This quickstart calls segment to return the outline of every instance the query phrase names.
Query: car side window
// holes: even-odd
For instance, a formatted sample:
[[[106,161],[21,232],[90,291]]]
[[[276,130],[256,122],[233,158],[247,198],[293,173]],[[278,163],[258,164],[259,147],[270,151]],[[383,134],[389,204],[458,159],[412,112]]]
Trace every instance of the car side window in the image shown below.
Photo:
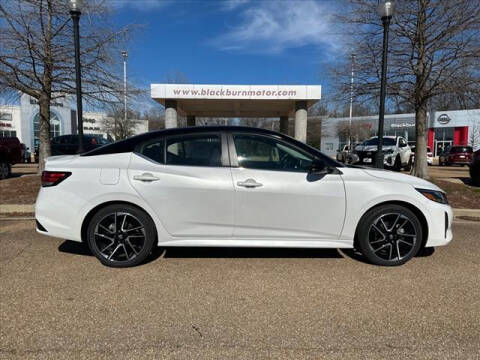
[[[164,144],[165,142],[163,138],[159,138],[161,139],[156,139],[140,144],[136,150],[136,152],[141,154],[146,157],[160,164],[164,164]]]
[[[222,154],[221,139],[219,135],[215,134],[203,134],[199,135],[188,135],[169,138],[167,139],[166,150],[167,165],[199,166],[212,167],[218,167],[222,166]]]
[[[233,137],[239,166],[244,168],[283,171],[308,172],[311,168],[313,156],[283,142],[270,137],[245,134],[235,134]]]

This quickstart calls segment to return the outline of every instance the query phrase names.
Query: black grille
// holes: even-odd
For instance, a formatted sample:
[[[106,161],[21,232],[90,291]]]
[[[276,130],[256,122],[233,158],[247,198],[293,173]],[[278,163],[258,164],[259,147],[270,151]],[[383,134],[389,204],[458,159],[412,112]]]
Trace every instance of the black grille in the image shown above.
[[[359,162],[362,164],[364,163],[364,159],[367,158],[369,158],[373,160],[369,163],[366,164],[373,164],[375,157],[376,151],[358,151],[356,152],[359,158]]]

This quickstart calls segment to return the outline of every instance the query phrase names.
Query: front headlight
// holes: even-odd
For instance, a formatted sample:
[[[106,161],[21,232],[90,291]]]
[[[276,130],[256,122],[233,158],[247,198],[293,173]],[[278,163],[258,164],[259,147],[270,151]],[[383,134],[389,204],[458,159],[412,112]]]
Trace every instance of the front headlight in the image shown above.
[[[426,189],[417,189],[419,188],[415,189],[427,198],[438,203],[444,204],[448,204],[448,201],[445,193],[438,191]]]

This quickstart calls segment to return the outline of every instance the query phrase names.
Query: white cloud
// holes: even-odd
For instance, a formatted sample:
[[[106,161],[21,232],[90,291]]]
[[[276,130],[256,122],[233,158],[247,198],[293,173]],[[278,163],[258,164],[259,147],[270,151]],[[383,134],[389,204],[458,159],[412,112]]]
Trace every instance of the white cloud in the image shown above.
[[[236,9],[248,3],[251,0],[225,0],[222,5],[223,9],[229,11]]]
[[[149,11],[159,9],[169,5],[172,1],[164,0],[110,0],[111,4],[118,9],[123,8],[127,8],[135,10],[144,11]]]
[[[325,46],[331,51],[340,49],[341,43],[339,37],[334,34],[332,22],[333,11],[331,2],[318,2],[310,0],[302,1],[257,1],[242,9],[239,13],[241,21],[210,42],[213,46],[228,51],[246,51],[260,53],[279,53],[286,49],[309,45]]]

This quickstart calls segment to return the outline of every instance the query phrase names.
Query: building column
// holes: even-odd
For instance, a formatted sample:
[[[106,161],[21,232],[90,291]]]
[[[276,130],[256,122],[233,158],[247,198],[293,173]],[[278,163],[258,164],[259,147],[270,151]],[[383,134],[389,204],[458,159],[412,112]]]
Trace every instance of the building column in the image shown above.
[[[305,143],[307,139],[307,101],[295,101],[295,139],[296,139]]]
[[[280,132],[286,135],[288,135],[289,125],[288,120],[288,116],[280,116]]]
[[[174,128],[178,127],[177,114],[177,101],[175,100],[167,100],[169,99],[165,100],[165,128]]]
[[[196,126],[196,122],[195,115],[188,115],[187,118],[187,126],[191,127]]]

